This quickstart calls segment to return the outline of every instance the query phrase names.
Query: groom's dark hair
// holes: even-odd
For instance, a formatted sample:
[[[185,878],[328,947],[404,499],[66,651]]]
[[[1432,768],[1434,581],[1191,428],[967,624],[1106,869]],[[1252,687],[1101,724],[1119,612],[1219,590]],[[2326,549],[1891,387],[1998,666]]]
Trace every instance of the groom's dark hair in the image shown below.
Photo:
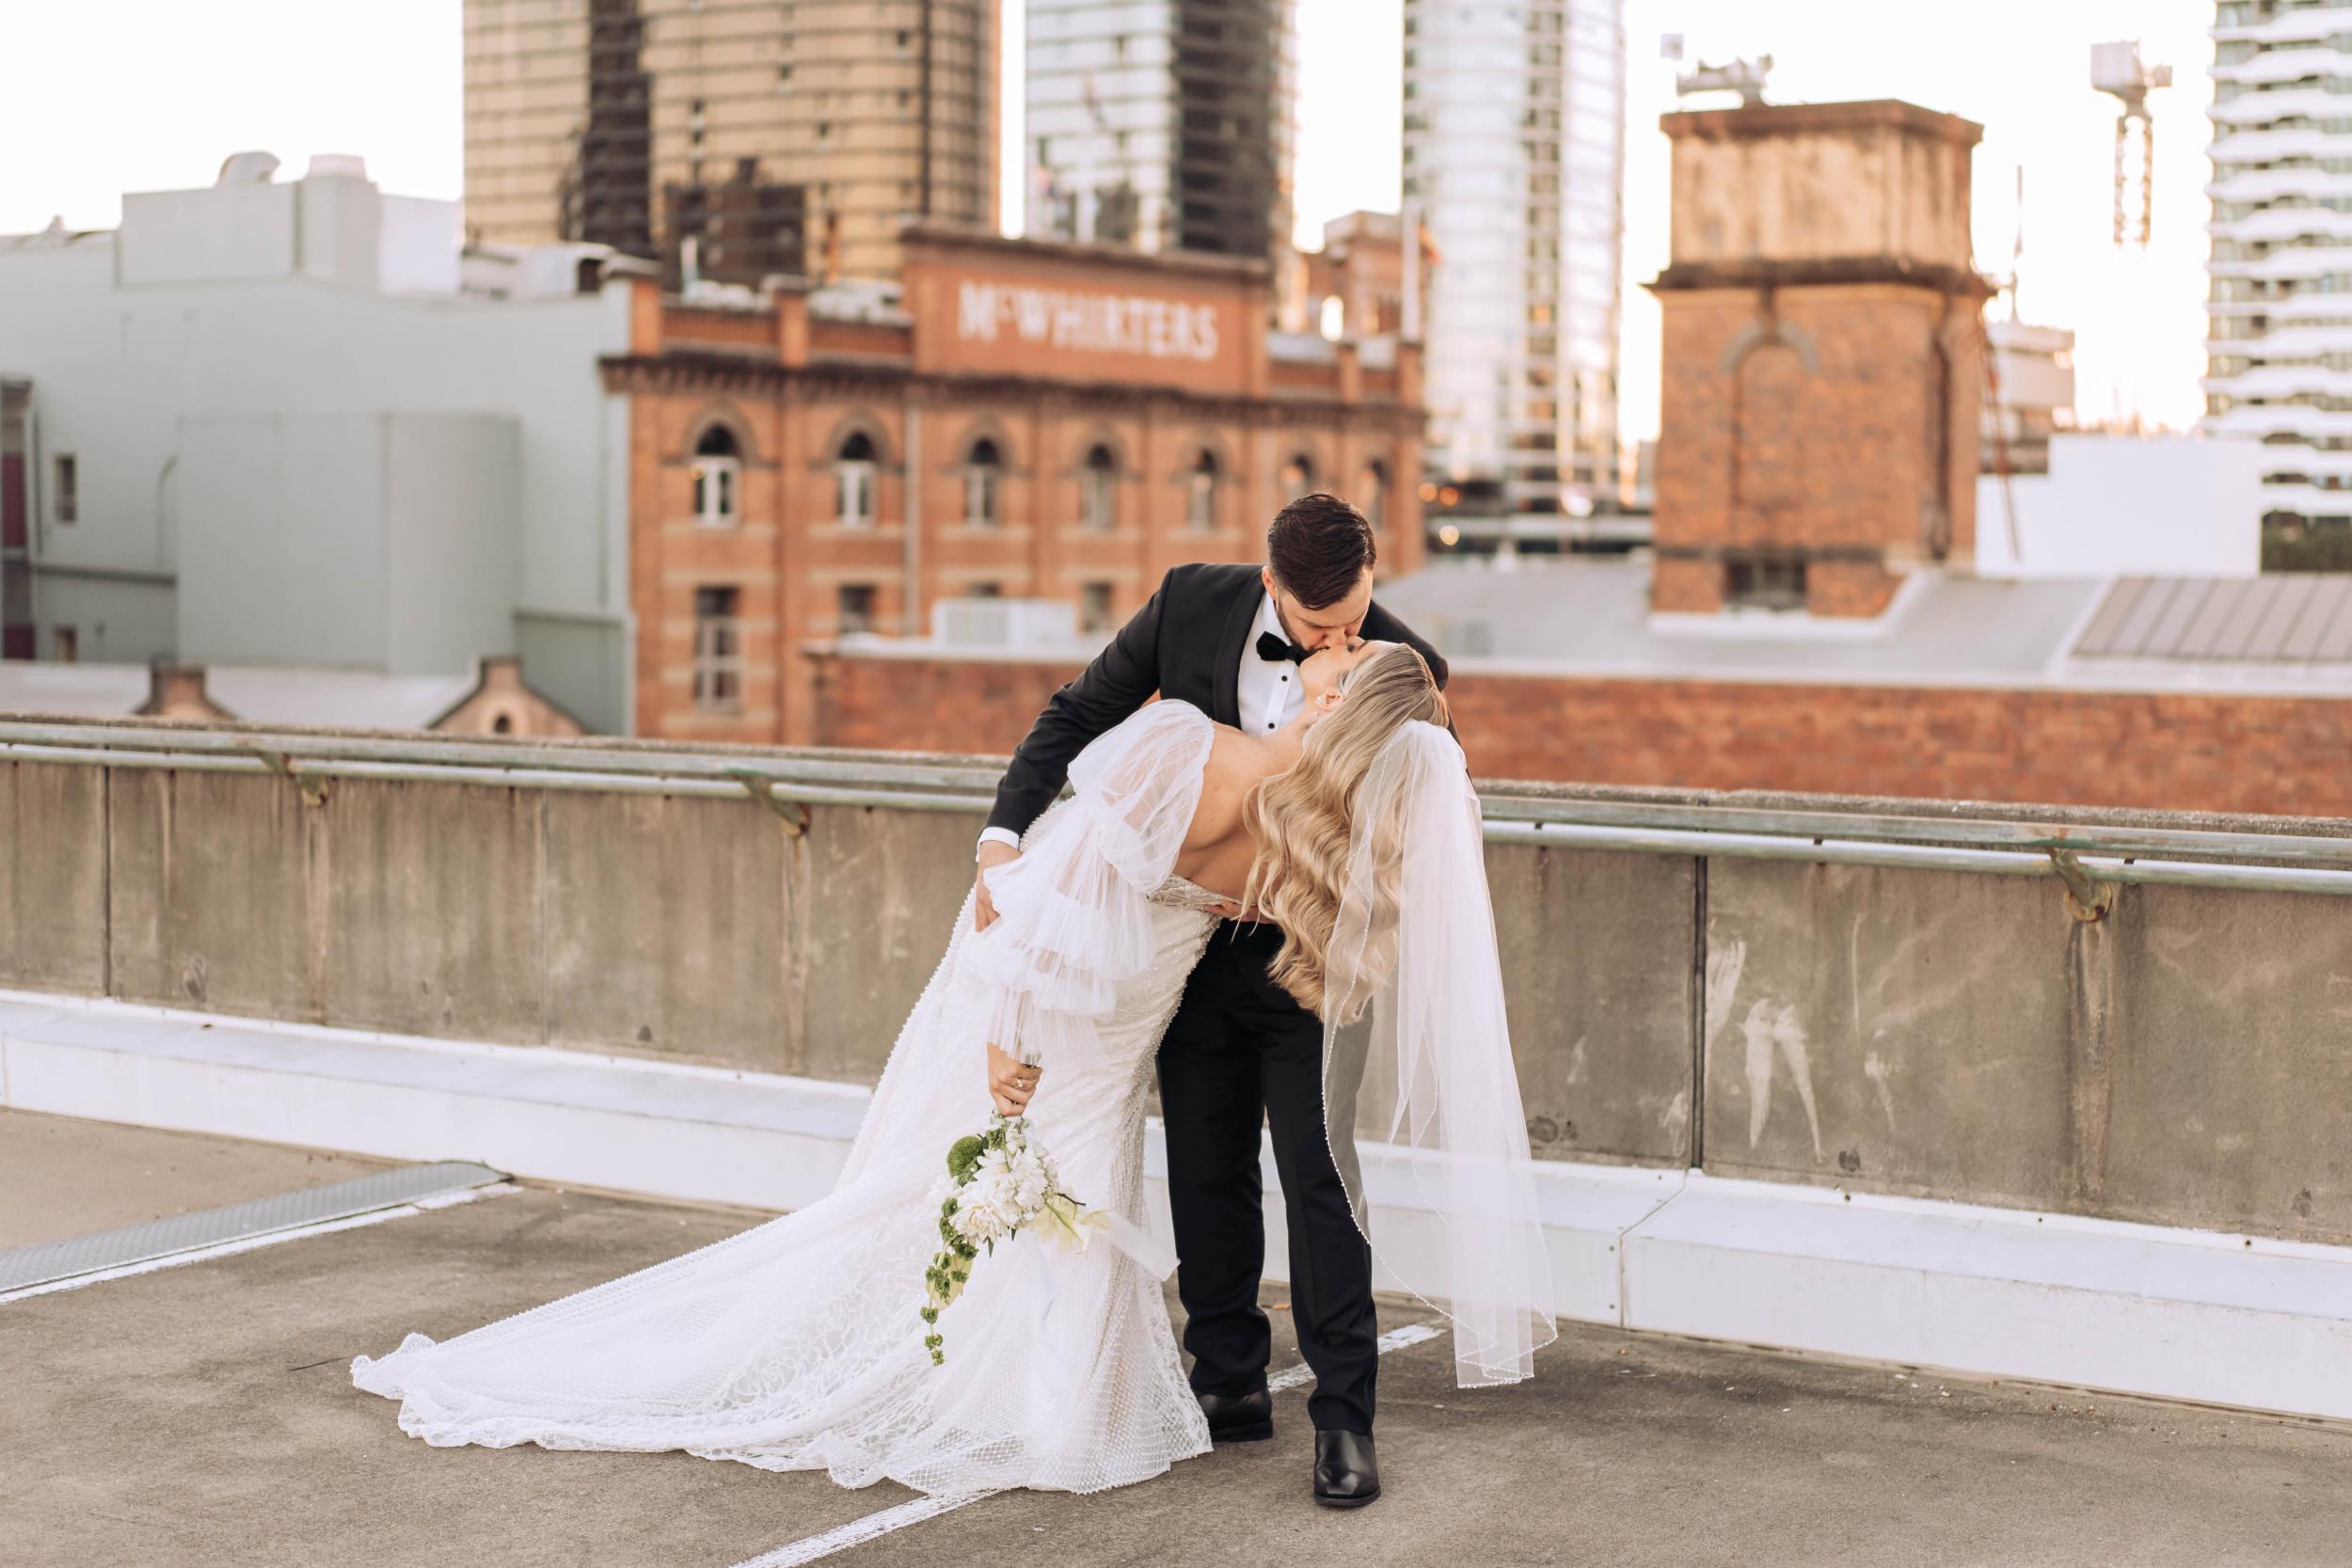
[[[1346,597],[1376,561],[1376,545],[1371,525],[1361,512],[1338,496],[1317,491],[1294,499],[1278,514],[1267,533],[1268,562],[1277,579],[1307,608],[1319,610]]]

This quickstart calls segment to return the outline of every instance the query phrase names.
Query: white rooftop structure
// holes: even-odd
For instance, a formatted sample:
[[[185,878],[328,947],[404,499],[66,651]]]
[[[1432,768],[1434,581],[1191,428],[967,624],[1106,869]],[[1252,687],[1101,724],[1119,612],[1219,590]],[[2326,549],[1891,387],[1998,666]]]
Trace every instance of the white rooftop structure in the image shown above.
[[[598,360],[628,347],[630,262],[596,245],[463,247],[457,204],[380,192],[357,157],[324,153],[290,181],[270,153],[230,156],[215,184],[199,190],[126,194],[119,230],[0,238],[0,450],[24,454],[5,512],[28,518],[24,543],[0,554],[0,595],[20,654],[138,666],[156,658],[220,667],[268,664],[436,676],[486,656],[521,654],[540,689],[596,730],[627,728],[628,399],[603,390]]]
[[[2059,433],[2048,437],[2048,472],[1978,477],[1976,570],[1993,578],[2098,578],[2126,572],[2246,578],[2260,572],[2259,518],[2266,449],[2249,438]]]

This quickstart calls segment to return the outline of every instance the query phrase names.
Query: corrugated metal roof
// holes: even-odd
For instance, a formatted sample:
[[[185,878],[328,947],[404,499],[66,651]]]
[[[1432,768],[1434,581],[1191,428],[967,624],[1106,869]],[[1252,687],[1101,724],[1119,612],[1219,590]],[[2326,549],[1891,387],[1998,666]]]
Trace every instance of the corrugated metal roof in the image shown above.
[[[2204,663],[2338,663],[2352,660],[2352,574],[2279,574],[2248,578],[2124,577],[2114,583],[2073,651],[2080,658],[2189,659]]]

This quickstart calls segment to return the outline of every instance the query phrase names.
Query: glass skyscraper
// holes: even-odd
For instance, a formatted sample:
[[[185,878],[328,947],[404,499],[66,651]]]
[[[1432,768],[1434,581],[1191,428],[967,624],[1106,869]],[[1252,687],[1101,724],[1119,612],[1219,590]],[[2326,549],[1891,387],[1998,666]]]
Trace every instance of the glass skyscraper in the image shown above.
[[[1295,0],[1029,0],[1025,15],[1025,230],[1027,236],[1266,259],[1282,278],[1292,232],[1296,95]]]
[[[1425,484],[1436,487],[1430,519],[1559,515],[1616,496],[1617,389],[1626,58],[1622,0],[1405,0],[1403,189],[1406,221],[1422,225],[1431,266],[1420,309],[1429,423]]]

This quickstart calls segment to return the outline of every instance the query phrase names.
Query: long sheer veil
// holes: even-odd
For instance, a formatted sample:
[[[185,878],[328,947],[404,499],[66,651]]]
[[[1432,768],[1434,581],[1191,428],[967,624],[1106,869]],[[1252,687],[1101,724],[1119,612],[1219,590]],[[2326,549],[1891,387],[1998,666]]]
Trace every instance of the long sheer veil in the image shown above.
[[[1484,868],[1481,811],[1458,743],[1441,726],[1407,721],[1378,753],[1354,800],[1347,875],[1326,967],[1325,1092],[1327,1132],[1358,1223],[1385,1275],[1443,1312],[1454,1323],[1457,1385],[1466,1387],[1519,1381],[1532,1374],[1533,1351],[1556,1338],[1551,1272],[1536,1202],[1525,1120],[1509,1042],[1491,903]],[[1358,1126],[1376,1136],[1383,1110],[1387,1123],[1369,1187],[1352,1142]],[[1377,1198],[1388,1235],[1375,1234],[1371,1207]]]

